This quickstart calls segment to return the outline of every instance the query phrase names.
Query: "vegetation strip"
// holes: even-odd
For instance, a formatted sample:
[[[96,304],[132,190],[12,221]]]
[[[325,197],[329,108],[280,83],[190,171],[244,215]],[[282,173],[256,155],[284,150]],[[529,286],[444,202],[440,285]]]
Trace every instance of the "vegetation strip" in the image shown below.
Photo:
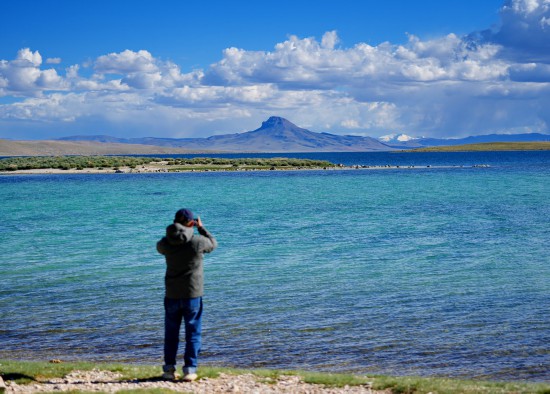
[[[371,388],[375,390],[389,390],[394,393],[539,393],[550,393],[550,385],[546,383],[504,382],[496,382],[439,378],[403,377],[373,376],[360,376],[348,374],[275,370],[253,370],[207,367],[200,367],[199,372],[199,379],[216,379],[221,373],[236,376],[248,374],[252,374],[264,382],[272,382],[285,376],[299,376],[302,382],[340,388],[362,386]],[[74,371],[90,371],[95,370],[108,371],[118,374],[120,381],[158,381],[161,374],[160,366],[152,366],[125,364],[115,364],[84,362],[51,362],[35,362],[2,360],[0,364],[0,374],[9,388],[14,383],[18,385],[33,385],[55,378],[62,378]]]
[[[242,169],[274,169],[297,168],[321,168],[334,167],[335,165],[327,161],[317,160],[285,158],[237,158],[233,159],[204,157],[190,158],[159,158],[119,156],[51,156],[47,157],[28,157],[6,158],[0,160],[0,170],[5,172],[22,170],[45,169],[77,170],[92,169],[118,169],[124,167],[131,169],[146,165],[153,165],[165,168],[170,171],[216,169],[233,170]]]
[[[472,144],[430,147],[408,150],[405,152],[458,152],[481,151],[527,151],[550,150],[550,142],[543,141],[541,142],[496,142]]]

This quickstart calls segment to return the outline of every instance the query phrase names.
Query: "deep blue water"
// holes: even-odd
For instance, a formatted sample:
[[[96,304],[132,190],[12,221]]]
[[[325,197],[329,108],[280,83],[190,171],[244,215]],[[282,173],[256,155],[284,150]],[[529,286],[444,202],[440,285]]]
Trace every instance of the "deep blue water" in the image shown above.
[[[513,380],[547,381],[550,377],[550,265],[549,253],[550,215],[550,152],[484,152],[476,153],[397,153],[301,154],[284,156],[323,159],[348,165],[399,165],[407,168],[377,170],[175,173],[163,174],[38,175],[0,176],[0,272],[0,358],[122,360],[162,364],[163,300],[164,261],[154,248],[178,208],[191,207],[220,241],[220,248],[206,258],[206,282],[203,363],[251,367],[292,368],[403,375],[448,376]]]

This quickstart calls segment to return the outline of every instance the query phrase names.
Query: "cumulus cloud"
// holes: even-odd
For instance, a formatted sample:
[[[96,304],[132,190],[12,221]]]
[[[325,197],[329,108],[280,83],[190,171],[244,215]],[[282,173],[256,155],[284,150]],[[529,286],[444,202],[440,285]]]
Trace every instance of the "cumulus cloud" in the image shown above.
[[[527,61],[541,61],[546,63],[550,61],[550,1],[546,0],[506,0],[500,12],[501,22],[499,26],[495,29],[482,31],[474,34],[471,36],[480,38],[488,42],[493,42],[503,46],[504,50],[504,54],[507,58],[522,62]]]
[[[383,135],[392,130],[401,130],[408,135],[447,136],[501,132],[549,132],[550,118],[547,110],[550,100],[550,0],[506,0],[501,11],[501,23],[495,28],[460,37],[452,33],[426,41],[412,34],[404,45],[394,45],[388,42],[375,46],[360,42],[348,47],[342,47],[336,30],[327,32],[320,38],[291,36],[274,46],[271,51],[255,51],[234,47],[224,50],[220,60],[203,70],[184,72],[173,62],[159,59],[147,50],[127,50],[100,56],[88,65],[71,65],[61,72],[45,67],[40,52],[21,49],[14,60],[0,60],[0,95],[22,97],[20,102],[0,105],[0,118],[14,130],[18,121],[48,122],[74,126],[77,131],[90,124],[101,125],[101,132],[129,130],[121,125],[132,124],[132,134],[170,136],[190,136],[251,130],[272,114],[283,116],[303,127],[340,134]],[[90,66],[94,75],[81,76],[81,66]],[[61,59],[46,59],[46,64],[59,64]]]
[[[12,61],[0,60],[0,95],[6,95],[10,94],[16,96],[34,96],[39,95],[45,90],[62,90],[66,88],[62,77],[60,77],[54,69],[41,70],[42,57],[38,51],[33,52],[28,48],[24,48],[19,51],[16,58]]]
[[[263,83],[275,83],[287,88],[334,88],[344,85],[352,86],[370,84],[374,81],[405,82],[425,82],[445,80],[491,80],[506,76],[508,65],[497,57],[500,48],[493,44],[485,44],[469,48],[465,42],[455,35],[451,34],[445,38],[429,41],[423,41],[412,35],[407,46],[394,46],[385,44],[375,47],[362,43],[348,49],[335,49],[331,46],[325,46],[312,38],[300,39],[294,36],[276,46],[274,51],[269,53],[244,51],[234,48],[227,49],[222,60],[208,70],[205,77],[205,83],[224,85]]]
[[[33,52],[28,48],[24,48],[19,51],[17,57],[13,62],[13,64],[22,67],[33,67],[31,66],[37,67],[41,65],[42,61],[42,57],[38,51]]]
[[[120,53],[111,53],[107,55],[100,56],[95,63],[94,68],[98,73],[121,74],[140,72],[153,72],[157,70],[153,56],[147,50],[141,50],[137,52],[126,50]]]

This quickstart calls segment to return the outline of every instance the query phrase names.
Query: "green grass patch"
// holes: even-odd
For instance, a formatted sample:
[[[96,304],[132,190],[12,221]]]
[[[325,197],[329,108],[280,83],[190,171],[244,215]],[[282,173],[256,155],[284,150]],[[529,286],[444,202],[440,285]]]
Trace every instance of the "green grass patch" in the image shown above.
[[[529,394],[550,394],[550,384],[542,383],[510,382],[499,382],[438,378],[414,377],[364,376],[350,374],[262,369],[242,369],[201,366],[198,372],[200,378],[216,378],[221,373],[233,375],[248,374],[255,374],[260,381],[268,384],[275,381],[281,376],[285,375],[300,376],[305,383],[319,384],[331,387],[340,387],[362,385],[367,385],[376,390],[388,390],[393,393],[406,394],[438,393],[455,394],[461,393],[472,394],[502,394],[506,393]],[[159,379],[162,373],[160,366],[141,365],[116,363],[66,362],[55,364],[44,362],[12,361],[0,361],[0,374],[5,381],[14,381],[18,384],[29,384],[53,378],[61,378],[75,370],[88,370],[97,369],[121,373],[121,380],[154,380]],[[142,389],[125,391],[129,393],[148,393],[159,394],[172,392],[165,389]]]
[[[297,371],[295,374],[301,377],[305,383],[320,384],[332,387],[338,387],[364,385],[369,385],[372,380],[370,377],[364,376],[359,376],[351,374],[339,373],[325,373],[301,371]]]
[[[444,146],[421,148],[410,150],[407,152],[453,152],[476,151],[527,151],[546,150],[550,150],[550,142],[498,142],[488,143],[470,144],[450,146]]]
[[[442,393],[457,394],[461,393],[468,394],[493,394],[516,393],[516,394],[527,393],[550,394],[550,385],[543,383],[505,382],[498,382],[471,380],[440,378],[412,377],[396,377],[378,376],[373,378],[373,389],[381,390],[386,389],[390,389],[392,393],[400,394],[425,393]]]

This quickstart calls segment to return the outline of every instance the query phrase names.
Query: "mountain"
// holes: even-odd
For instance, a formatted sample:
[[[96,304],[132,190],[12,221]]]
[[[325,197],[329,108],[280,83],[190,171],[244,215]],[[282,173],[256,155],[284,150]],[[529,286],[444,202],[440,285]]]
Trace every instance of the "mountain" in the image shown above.
[[[400,149],[405,149],[438,146],[449,146],[484,143],[497,142],[525,142],[546,141],[550,141],[550,135],[537,133],[528,133],[524,134],[493,134],[477,136],[470,136],[465,138],[455,139],[420,138],[409,137],[403,134],[395,135],[396,134],[380,137],[380,141],[393,148]],[[405,137],[398,138],[403,135]]]
[[[178,147],[193,150],[207,150],[237,152],[335,152],[358,151],[386,151],[394,149],[374,138],[345,135],[336,135],[328,133],[317,133],[301,128],[284,118],[273,116],[266,120],[257,130],[233,134],[217,135],[206,138],[186,138],[178,139],[149,137],[145,138],[118,138],[101,135],[93,136],[76,136],[60,138],[60,140],[71,141],[88,141],[131,144],[151,145],[169,147]]]
[[[268,119],[257,129],[241,133],[217,135],[205,138],[157,138],[153,137],[137,138],[118,138],[105,135],[81,136],[64,137],[59,139],[65,141],[84,141],[102,143],[134,144],[170,148],[179,148],[196,151],[255,152],[351,152],[385,151],[437,146],[448,146],[489,142],[517,142],[550,141],[550,135],[534,133],[524,134],[495,134],[455,139],[417,138],[402,134],[392,134],[384,136],[379,139],[368,137],[313,132],[297,126],[286,119],[279,117],[273,116]]]

